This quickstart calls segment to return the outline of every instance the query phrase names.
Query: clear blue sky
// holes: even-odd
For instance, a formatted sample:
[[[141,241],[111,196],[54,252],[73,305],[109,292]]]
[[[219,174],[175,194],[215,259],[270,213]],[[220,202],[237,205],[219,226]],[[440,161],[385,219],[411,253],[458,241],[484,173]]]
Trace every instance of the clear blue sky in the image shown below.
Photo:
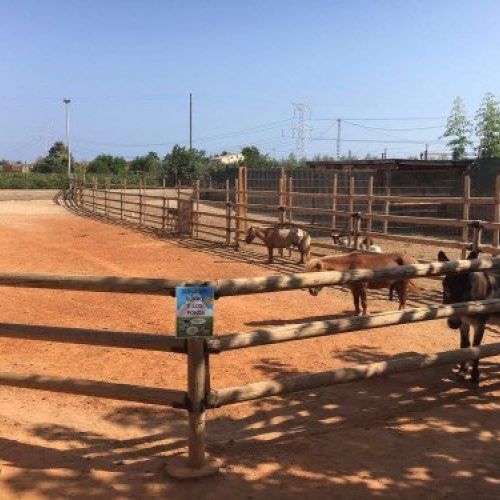
[[[360,121],[361,118],[403,118],[447,116],[454,96],[462,95],[472,116],[487,90],[500,97],[500,2],[496,0],[391,0],[213,1],[99,0],[0,0],[0,157],[30,161],[45,151],[47,140],[64,139],[64,95],[72,98],[72,134],[76,159],[91,158],[102,151],[129,157],[155,149],[163,156],[175,142],[188,143],[188,94],[194,94],[194,145],[209,152],[232,150],[251,143],[280,158],[296,148],[291,132],[294,101],[310,105],[307,126],[312,127],[311,137],[335,138],[336,122],[319,119],[355,118],[354,123],[387,129],[442,127],[445,120],[395,121]],[[419,130],[375,130],[343,124],[344,139],[436,141],[443,128]],[[342,151],[379,153],[387,146],[390,155],[398,156],[423,149],[421,144],[370,142],[342,142]],[[311,140],[307,145],[308,155],[335,152],[335,141]],[[445,151],[443,144],[431,143],[431,151]]]

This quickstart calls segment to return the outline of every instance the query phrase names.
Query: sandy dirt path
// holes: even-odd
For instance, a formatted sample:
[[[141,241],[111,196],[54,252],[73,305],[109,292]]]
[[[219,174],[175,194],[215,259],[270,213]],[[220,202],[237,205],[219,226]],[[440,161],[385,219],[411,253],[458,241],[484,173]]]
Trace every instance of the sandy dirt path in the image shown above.
[[[224,460],[224,474],[198,483],[180,483],[167,478],[162,470],[168,457],[185,449],[186,421],[184,412],[150,406],[0,386],[0,499],[109,498],[252,499],[404,497],[461,498],[497,498],[500,489],[499,358],[484,361],[482,388],[477,391],[453,381],[448,367],[236,405],[208,412],[209,451]],[[246,251],[236,254],[209,244],[161,239],[125,227],[76,216],[51,201],[0,202],[0,264],[3,271],[207,279],[263,275],[277,272],[261,264],[262,256]],[[221,388],[291,373],[307,373],[397,356],[457,348],[458,337],[442,320],[232,352],[212,357],[212,386]],[[48,290],[1,288],[2,329],[9,323],[66,326],[171,334],[174,327],[174,306],[172,298]],[[179,355],[0,338],[0,371],[44,374],[183,389],[185,385],[185,359]],[[303,291],[225,298],[216,302],[216,331],[221,333],[252,330],[257,327],[330,317],[352,311],[350,295],[345,291],[329,289],[316,298]],[[372,312],[397,308],[378,292],[368,303]],[[411,299],[412,307],[438,301],[438,294],[431,290]],[[487,333],[486,342],[500,341],[499,327],[493,325]]]

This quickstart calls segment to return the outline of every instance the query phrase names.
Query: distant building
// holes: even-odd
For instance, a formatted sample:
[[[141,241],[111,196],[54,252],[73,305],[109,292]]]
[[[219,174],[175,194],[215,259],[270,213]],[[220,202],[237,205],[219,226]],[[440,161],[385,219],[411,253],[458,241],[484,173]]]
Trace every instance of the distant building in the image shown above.
[[[230,164],[237,163],[241,161],[243,161],[244,157],[243,154],[239,153],[225,153],[214,157],[213,159],[222,163],[223,164]]]
[[[0,171],[5,172],[17,172],[26,173],[30,171],[31,165],[29,165],[25,163],[4,163],[0,164]]]

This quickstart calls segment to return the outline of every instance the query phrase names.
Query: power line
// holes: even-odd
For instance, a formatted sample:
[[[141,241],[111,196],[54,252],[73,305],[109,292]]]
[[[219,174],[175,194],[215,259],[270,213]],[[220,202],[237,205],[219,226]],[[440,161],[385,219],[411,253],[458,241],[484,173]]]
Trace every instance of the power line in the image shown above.
[[[388,131],[417,131],[422,130],[441,129],[445,128],[442,125],[438,126],[415,127],[407,128],[394,128],[374,127],[360,124],[349,121],[344,119],[343,121],[353,126],[371,130]]]
[[[441,141],[427,141],[405,140],[387,140],[381,139],[383,140],[375,139],[342,139],[342,142],[350,142],[371,143],[375,143],[390,144],[394,143],[411,144],[416,144],[421,145],[438,143]],[[310,139],[313,141],[338,141],[337,137],[333,138],[319,137],[314,137]]]
[[[345,120],[364,121],[409,121],[432,120],[442,120],[447,118],[447,116],[438,116],[436,117],[387,117],[381,118],[365,117],[361,118],[357,117],[346,117],[326,118],[328,117],[311,118],[309,119],[316,121],[335,121],[339,119]]]

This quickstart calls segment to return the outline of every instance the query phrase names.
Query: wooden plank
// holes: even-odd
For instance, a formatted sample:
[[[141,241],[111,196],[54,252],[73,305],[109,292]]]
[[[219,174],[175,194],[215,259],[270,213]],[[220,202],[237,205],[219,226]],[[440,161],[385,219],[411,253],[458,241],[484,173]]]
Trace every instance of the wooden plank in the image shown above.
[[[130,349],[136,349],[183,353],[186,353],[186,343],[184,339],[158,334],[94,330],[77,328],[32,325],[22,324],[0,323],[0,338],[14,338],[26,340],[55,342],[77,344],[112,347]]]
[[[460,314],[476,314],[491,313],[500,311],[500,299],[495,299],[482,301],[461,303],[450,305],[440,305],[397,311],[393,311],[361,316],[353,316],[337,319],[287,325],[278,327],[264,328],[251,332],[222,335],[207,340],[209,349],[213,352],[218,352],[273,344],[339,334],[349,332],[373,329],[445,318]]]
[[[398,373],[402,373],[421,370],[444,365],[448,365],[466,361],[500,355],[500,343],[481,345],[480,346],[440,352],[431,354],[414,356],[361,365],[322,372],[284,377],[273,380],[257,382],[244,385],[211,391],[208,400],[208,407],[215,408],[230,404],[284,394],[297,392],[362,380]]]
[[[368,269],[357,269],[340,272],[334,271],[299,273],[249,278],[221,279],[211,283],[216,289],[219,296],[229,296],[259,293],[267,293],[285,290],[293,290],[321,286],[342,285],[366,281],[383,281],[443,275],[448,273],[486,270],[500,268],[500,259],[483,257],[479,259],[442,262],[434,262],[426,264],[417,264],[390,268]]]
[[[138,277],[128,278],[124,278],[112,276],[78,276],[58,275],[31,273],[0,273],[0,286],[9,287],[37,288],[82,291],[124,293],[135,293],[153,295],[171,295],[176,287],[187,283],[177,280],[173,280],[157,278],[142,278]]]
[[[23,374],[8,373],[0,372],[0,386],[6,386],[63,393],[142,403],[182,408],[186,408],[186,395],[184,391],[116,383],[108,383],[99,381],[56,377],[31,374],[27,375]]]
[[[441,227],[462,228],[468,225],[469,221],[465,220],[426,217],[412,216],[391,215],[379,214],[362,214],[362,219],[373,220],[390,221],[402,224],[409,224],[413,225],[415,224],[435,226]]]

